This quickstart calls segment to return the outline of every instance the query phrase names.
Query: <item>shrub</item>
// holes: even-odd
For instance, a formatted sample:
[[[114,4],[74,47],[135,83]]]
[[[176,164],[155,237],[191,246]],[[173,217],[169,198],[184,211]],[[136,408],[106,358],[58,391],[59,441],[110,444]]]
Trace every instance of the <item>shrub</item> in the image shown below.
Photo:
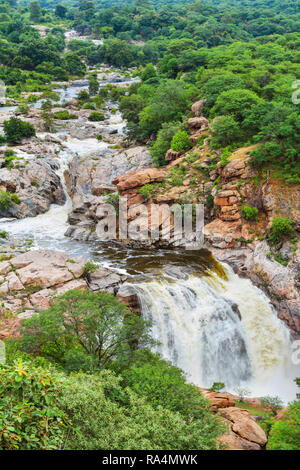
[[[151,195],[155,187],[153,184],[147,184],[139,188],[138,192],[146,199],[148,199]]]
[[[274,218],[271,225],[271,231],[269,235],[268,239],[271,245],[274,244],[279,243],[282,238],[285,237],[291,237],[293,236],[295,232],[294,227],[294,223],[295,222],[290,219],[282,217],[274,217]]]
[[[57,111],[54,115],[55,119],[61,120],[65,120],[78,119],[78,116],[74,114],[69,113],[67,110],[60,110],[62,111]]]
[[[190,418],[184,420],[181,414],[160,407],[152,407],[144,398],[140,397],[129,389],[121,390],[120,379],[111,372],[103,371],[97,375],[74,374],[66,380],[64,393],[60,400],[60,405],[72,418],[73,423],[69,430],[66,446],[67,449],[94,450],[102,449],[109,450],[148,450],[196,449],[205,450],[217,448],[216,437],[220,432],[221,426],[215,417],[210,414],[213,425],[206,421],[194,420]],[[122,406],[121,402],[126,402],[127,406]]]
[[[12,193],[2,190],[0,190],[0,210],[6,210],[13,204],[11,203],[20,204],[20,200],[17,194]]]
[[[89,118],[88,116],[89,121],[96,122],[105,120],[105,117],[103,113],[101,113],[94,111],[96,112],[92,112],[89,116]]]
[[[223,389],[225,388],[225,384],[220,382],[214,382],[212,386],[209,390],[213,392],[219,392]]]
[[[145,397],[150,404],[157,409],[160,406],[169,410],[179,412],[184,418],[193,417],[199,419],[207,416],[209,408],[209,404],[203,397],[199,390],[194,386],[186,383],[186,380],[182,371],[168,362],[163,360],[159,356],[149,352],[141,352],[136,355],[135,363],[128,369],[122,373],[124,382],[124,386],[129,386],[137,395]]]
[[[248,220],[257,220],[257,216],[259,212],[258,208],[247,204],[244,204],[241,209],[243,217]]]
[[[10,365],[0,364],[0,450],[23,450],[38,449],[42,450],[61,449],[67,422],[66,414],[57,407],[57,400],[62,393],[61,385],[50,371],[19,360]]]
[[[29,123],[20,119],[12,117],[8,120],[4,121],[4,130],[5,136],[7,141],[11,143],[16,143],[21,142],[23,138],[27,138],[35,136],[35,128]]]
[[[280,397],[274,396],[275,397],[270,396],[266,396],[261,398],[261,403],[264,409],[265,408],[270,409],[273,415],[276,416],[278,410],[282,409],[284,404]]]
[[[284,413],[282,418],[274,423],[271,429],[268,444],[268,449],[273,450],[300,450],[300,401],[299,403],[300,395],[297,393],[297,400],[289,404],[288,410]],[[299,387],[300,385],[300,379],[296,377],[295,381]],[[277,407],[277,400],[275,404]]]
[[[172,150],[183,153],[188,150],[192,147],[192,143],[191,139],[189,135],[186,131],[182,130],[183,131],[178,131],[173,137],[171,142],[171,146]]]
[[[99,267],[97,264],[92,261],[87,261],[84,266],[83,276],[86,277],[88,277],[90,273],[92,273],[96,271]]]

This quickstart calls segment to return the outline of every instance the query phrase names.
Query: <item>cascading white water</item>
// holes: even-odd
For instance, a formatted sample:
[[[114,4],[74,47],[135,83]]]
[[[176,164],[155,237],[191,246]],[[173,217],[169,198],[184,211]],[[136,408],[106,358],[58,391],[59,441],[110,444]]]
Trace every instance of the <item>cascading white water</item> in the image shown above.
[[[237,387],[247,387],[255,396],[270,395],[279,395],[286,400],[295,399],[294,374],[291,364],[290,343],[289,331],[279,319],[266,296],[248,280],[239,278],[230,268],[224,265],[226,279],[220,278],[216,272],[209,272],[201,277],[191,276],[186,280],[171,281],[165,278],[160,281],[145,282],[134,287],[140,300],[143,316],[152,322],[152,336],[160,343],[154,349],[160,352],[163,358],[170,361],[185,371],[189,381],[199,386],[210,387],[213,382],[224,382],[227,390],[233,391]]]

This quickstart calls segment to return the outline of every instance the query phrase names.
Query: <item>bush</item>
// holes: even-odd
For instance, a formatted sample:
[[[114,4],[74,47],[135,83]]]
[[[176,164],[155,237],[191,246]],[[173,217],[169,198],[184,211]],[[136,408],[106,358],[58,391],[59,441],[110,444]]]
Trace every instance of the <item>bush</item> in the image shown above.
[[[78,119],[78,116],[74,114],[69,113],[67,110],[60,110],[62,111],[57,111],[54,115],[55,119],[61,120],[65,120]]]
[[[214,382],[212,386],[209,390],[213,392],[219,392],[223,389],[225,388],[225,384],[220,382]]]
[[[37,449],[42,450],[61,449],[67,422],[66,414],[58,408],[57,401],[62,392],[61,385],[49,370],[43,369],[21,361],[16,361],[11,365],[0,365],[0,450],[24,450]]]
[[[261,403],[264,409],[265,408],[270,409],[273,415],[276,416],[277,412],[281,409],[283,408],[283,402],[280,398],[280,397],[275,396],[275,397],[270,396],[266,396],[261,398]]]
[[[179,131],[173,136],[172,140],[171,145],[172,150],[182,153],[183,153],[188,150],[192,147],[192,141],[189,135],[186,131],[182,130],[183,131]]]
[[[13,204],[11,203],[20,204],[20,200],[17,194],[12,193],[2,190],[0,190],[0,210],[6,210]]]
[[[244,204],[241,209],[243,217],[248,220],[257,220],[257,216],[259,212],[258,208],[247,204]]]
[[[143,186],[137,191],[146,199],[148,199],[151,195],[155,187],[153,184],[147,184]]]
[[[110,450],[150,450],[194,449],[201,450],[216,449],[216,437],[220,432],[221,426],[215,417],[211,414],[213,425],[209,425],[206,421],[194,420],[190,418],[184,420],[180,414],[158,406],[154,408],[128,388],[122,390],[119,378],[112,373],[104,370],[97,375],[74,374],[66,380],[64,393],[60,400],[60,406],[71,416],[73,422],[66,443],[66,449],[95,450],[101,449]],[[119,402],[127,402],[126,407]]]
[[[11,143],[16,143],[21,142],[23,138],[29,138],[35,136],[35,128],[29,123],[20,119],[12,117],[8,120],[4,121],[4,130],[5,136],[7,141]]]
[[[293,236],[295,232],[294,227],[294,223],[295,222],[290,219],[282,217],[274,217],[274,218],[271,225],[271,231],[268,238],[271,245],[274,244],[279,243],[282,238],[285,237],[291,237]]]
[[[155,408],[161,406],[171,411],[178,412],[186,419],[189,417],[200,419],[204,419],[209,413],[209,404],[203,397],[199,390],[194,386],[186,383],[186,380],[182,371],[168,362],[163,360],[157,355],[147,352],[136,356],[135,362],[129,369],[122,373],[125,386],[129,386],[137,395],[145,397],[150,404]]]
[[[101,113],[94,111],[96,112],[92,112],[89,116],[88,119],[93,122],[97,122],[105,120],[105,117],[103,113]]]
[[[300,450],[300,401],[295,401],[289,405],[288,409],[283,415],[283,419],[278,421],[272,426],[269,438],[268,445],[268,450]]]

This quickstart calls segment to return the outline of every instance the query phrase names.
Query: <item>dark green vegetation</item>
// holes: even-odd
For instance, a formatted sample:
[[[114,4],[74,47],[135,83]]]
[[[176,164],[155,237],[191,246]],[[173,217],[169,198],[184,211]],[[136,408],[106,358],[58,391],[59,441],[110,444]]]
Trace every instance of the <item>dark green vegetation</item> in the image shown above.
[[[291,87],[300,76],[299,52],[300,36],[300,11],[297,2],[273,0],[249,2],[245,0],[235,1],[174,2],[139,0],[113,3],[102,1],[59,2],[43,0],[40,8],[38,2],[19,2],[20,7],[4,5],[0,7],[0,21],[1,61],[4,65],[1,70],[0,77],[8,86],[8,96],[18,96],[20,91],[46,90],[51,79],[64,80],[71,76],[82,76],[85,72],[84,58],[89,66],[107,63],[119,67],[138,67],[143,83],[132,85],[129,96],[124,96],[119,90],[109,97],[116,100],[122,97],[120,108],[128,122],[129,135],[133,139],[141,140],[151,138],[153,146],[152,154],[155,165],[163,165],[165,149],[170,146],[175,132],[184,132],[190,104],[197,99],[206,99],[202,112],[212,123],[211,146],[231,149],[254,143],[258,145],[252,154],[253,164],[260,169],[272,169],[289,184],[299,183],[300,123],[298,105],[292,103],[292,96],[298,90]],[[73,39],[66,46],[63,29],[73,28],[87,37],[84,41]],[[30,23],[46,24],[48,33],[42,40],[37,30],[31,27]],[[95,96],[98,91],[97,79],[90,75],[90,93]],[[188,147],[188,139],[172,145],[184,152]],[[97,45],[91,40],[104,38],[104,44]]]
[[[217,449],[216,438],[224,430],[219,420],[209,409],[209,405],[195,386],[187,384],[181,371],[144,348],[151,341],[147,333],[147,326],[139,315],[130,312],[110,294],[70,291],[54,301],[49,309],[23,322],[20,340],[7,341],[7,365],[0,365],[0,424],[2,431],[0,435],[0,449],[159,449]]]

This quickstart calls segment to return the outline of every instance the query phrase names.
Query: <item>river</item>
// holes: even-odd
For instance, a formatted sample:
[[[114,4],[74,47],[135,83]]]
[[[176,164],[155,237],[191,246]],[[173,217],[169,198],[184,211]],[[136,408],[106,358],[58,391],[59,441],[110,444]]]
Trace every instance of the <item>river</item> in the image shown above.
[[[238,387],[248,389],[253,396],[278,395],[286,401],[294,399],[296,387],[293,380],[297,373],[291,362],[291,345],[288,329],[278,318],[267,297],[248,280],[239,278],[227,264],[219,265],[207,251],[135,250],[116,242],[84,242],[72,240],[64,235],[68,227],[67,218],[72,209],[72,202],[66,191],[66,202],[64,206],[52,205],[48,212],[37,217],[11,221],[0,221],[0,231],[6,231],[19,240],[32,239],[32,249],[42,248],[66,251],[72,257],[80,255],[116,269],[128,275],[130,285],[138,295],[144,317],[152,321],[152,335],[160,343],[155,348],[163,357],[184,370],[190,383],[209,388],[214,382],[224,382],[228,391],[235,392]],[[57,172],[64,185],[64,171],[75,156],[88,156],[91,151],[104,152],[109,144],[93,139],[80,140],[67,136],[66,147],[59,155],[60,168]],[[87,82],[80,80],[67,88],[57,88],[61,102],[74,98],[80,90],[87,88]],[[125,123],[118,112],[110,115],[107,126],[120,134],[124,133]],[[170,276],[165,266],[178,267],[188,275],[182,279]],[[33,156],[21,154],[29,160]],[[34,107],[41,106],[38,101]],[[108,82],[103,80],[101,86]]]

